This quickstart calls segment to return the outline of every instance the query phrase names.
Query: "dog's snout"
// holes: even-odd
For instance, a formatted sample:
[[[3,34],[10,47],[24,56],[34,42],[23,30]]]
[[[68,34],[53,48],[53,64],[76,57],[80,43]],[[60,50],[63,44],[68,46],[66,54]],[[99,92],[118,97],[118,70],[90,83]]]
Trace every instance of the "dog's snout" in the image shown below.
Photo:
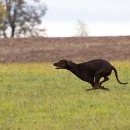
[[[53,63],[54,66],[56,66],[56,63]]]
[[[57,66],[59,64],[56,62],[52,64],[55,66]]]

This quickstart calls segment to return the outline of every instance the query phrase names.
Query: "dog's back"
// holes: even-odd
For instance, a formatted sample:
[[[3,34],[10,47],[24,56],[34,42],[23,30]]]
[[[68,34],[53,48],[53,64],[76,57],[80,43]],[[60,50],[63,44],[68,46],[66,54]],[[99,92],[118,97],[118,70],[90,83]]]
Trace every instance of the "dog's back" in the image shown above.
[[[97,59],[93,60],[86,62],[78,64],[78,65],[80,69],[81,70],[90,72],[94,73],[98,70],[103,69],[112,69],[112,65],[108,62],[106,60],[100,59]]]

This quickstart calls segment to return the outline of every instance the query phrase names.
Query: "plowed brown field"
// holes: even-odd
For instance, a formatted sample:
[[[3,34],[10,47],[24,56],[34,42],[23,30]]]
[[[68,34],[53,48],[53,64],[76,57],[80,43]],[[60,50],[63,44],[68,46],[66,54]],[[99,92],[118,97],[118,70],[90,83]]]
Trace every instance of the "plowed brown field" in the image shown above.
[[[101,58],[109,60],[130,60],[130,36],[123,36],[119,37],[92,37],[80,38],[76,37],[66,38],[36,38],[16,39],[0,39],[0,62],[4,63],[11,62],[53,62],[62,59],[68,59],[76,61],[86,61],[88,60],[97,58]]]

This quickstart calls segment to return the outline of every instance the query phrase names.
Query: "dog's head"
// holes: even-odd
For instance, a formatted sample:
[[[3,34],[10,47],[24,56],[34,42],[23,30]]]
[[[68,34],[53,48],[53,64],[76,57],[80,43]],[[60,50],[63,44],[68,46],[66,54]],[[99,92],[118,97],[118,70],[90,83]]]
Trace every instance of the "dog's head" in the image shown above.
[[[68,67],[69,61],[64,59],[62,60],[61,60],[53,64],[55,67],[56,65],[56,69],[67,69]]]

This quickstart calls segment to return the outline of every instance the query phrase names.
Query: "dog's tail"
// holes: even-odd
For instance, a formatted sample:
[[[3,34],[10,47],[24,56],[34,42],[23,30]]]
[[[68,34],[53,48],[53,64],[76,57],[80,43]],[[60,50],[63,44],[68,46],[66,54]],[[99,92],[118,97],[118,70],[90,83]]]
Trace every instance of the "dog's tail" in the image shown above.
[[[115,67],[113,66],[112,65],[112,70],[114,70],[115,76],[118,82],[118,83],[123,84],[129,84],[127,83],[123,83],[119,80],[117,71]]]

